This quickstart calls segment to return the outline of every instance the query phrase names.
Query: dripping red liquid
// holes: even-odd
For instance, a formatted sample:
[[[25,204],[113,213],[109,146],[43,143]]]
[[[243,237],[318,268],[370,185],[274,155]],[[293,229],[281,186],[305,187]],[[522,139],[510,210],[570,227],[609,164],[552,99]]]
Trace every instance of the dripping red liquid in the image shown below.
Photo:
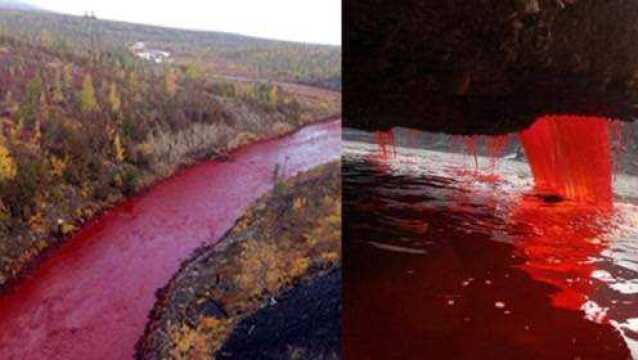
[[[375,140],[379,147],[380,152],[379,156],[379,160],[385,161],[389,159],[390,155],[396,156],[395,145],[394,133],[392,129],[385,131],[377,131],[375,134]]]

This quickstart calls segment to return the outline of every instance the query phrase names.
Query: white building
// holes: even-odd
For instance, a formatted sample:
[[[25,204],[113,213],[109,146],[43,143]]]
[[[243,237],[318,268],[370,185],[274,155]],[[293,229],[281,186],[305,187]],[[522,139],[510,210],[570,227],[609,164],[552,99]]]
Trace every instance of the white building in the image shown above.
[[[166,51],[159,50],[153,49],[147,49],[145,43],[140,41],[134,44],[130,47],[131,52],[137,56],[141,58],[158,64],[166,62],[171,62],[171,53]]]

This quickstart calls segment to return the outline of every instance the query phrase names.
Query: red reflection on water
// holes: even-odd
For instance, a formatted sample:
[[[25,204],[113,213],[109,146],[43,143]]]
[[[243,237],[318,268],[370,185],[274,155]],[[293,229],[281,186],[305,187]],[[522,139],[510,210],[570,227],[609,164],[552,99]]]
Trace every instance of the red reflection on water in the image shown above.
[[[530,197],[522,200],[512,214],[511,219],[516,226],[523,228],[524,237],[519,244],[527,260],[520,267],[528,273],[532,278],[555,286],[557,290],[550,296],[553,306],[570,310],[580,310],[593,290],[591,276],[596,267],[589,259],[597,256],[606,246],[598,237],[605,233],[610,212],[607,207],[601,208],[596,206],[566,202],[548,204],[537,198]]]
[[[537,191],[555,194],[573,200],[607,204],[611,204],[612,194],[611,181],[612,171],[609,136],[609,121],[603,118],[570,116],[550,116],[544,117],[535,122],[531,127],[520,134],[520,138],[527,156],[534,178]]]

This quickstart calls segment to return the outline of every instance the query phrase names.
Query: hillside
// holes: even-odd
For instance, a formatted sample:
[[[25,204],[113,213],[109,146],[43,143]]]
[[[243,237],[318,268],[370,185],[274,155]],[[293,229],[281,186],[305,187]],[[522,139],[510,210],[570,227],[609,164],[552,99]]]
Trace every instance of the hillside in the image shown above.
[[[136,57],[127,51],[113,52],[96,48],[90,51],[61,45],[75,41],[64,36],[63,30],[44,37],[13,36],[6,32],[0,36],[0,240],[0,287],[18,274],[39,255],[74,231],[81,223],[124,198],[173,173],[181,167],[206,158],[227,158],[230,150],[263,139],[282,135],[302,126],[340,112],[340,99],[333,93],[268,82],[235,81],[217,78],[218,73],[194,71],[192,67],[169,64],[156,65]],[[29,19],[42,19],[37,15],[21,13]],[[1,18],[8,20],[3,11]]]
[[[50,13],[11,10],[0,12],[0,28],[5,34],[47,43],[59,48],[70,49],[79,55],[97,51],[116,53],[128,52],[129,47],[140,41],[150,48],[169,52],[176,64],[195,67],[201,72],[311,84],[337,89],[341,87],[341,47],[316,45],[262,39],[226,33],[182,30],[112,21],[106,21],[88,17],[82,17]]]

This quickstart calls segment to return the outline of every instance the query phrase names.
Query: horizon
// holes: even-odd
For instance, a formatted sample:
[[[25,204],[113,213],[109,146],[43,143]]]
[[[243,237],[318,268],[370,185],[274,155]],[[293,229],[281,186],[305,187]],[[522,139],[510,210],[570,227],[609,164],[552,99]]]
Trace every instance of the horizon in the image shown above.
[[[42,9],[62,14],[81,16],[87,14],[94,14],[98,19],[125,22],[178,29],[196,31],[222,32],[273,40],[333,46],[341,46],[341,0],[329,0],[318,3],[308,0],[277,0],[273,2],[265,3],[248,0],[238,0],[225,3],[223,7],[215,8],[216,1],[201,3],[194,0],[183,0],[178,8],[169,3],[159,3],[147,1],[126,2],[122,0],[113,0],[108,3],[92,0],[56,0],[55,2],[44,0],[26,0],[22,2],[34,5]],[[144,11],[151,7],[154,13],[150,16]],[[251,12],[245,12],[246,7]]]

